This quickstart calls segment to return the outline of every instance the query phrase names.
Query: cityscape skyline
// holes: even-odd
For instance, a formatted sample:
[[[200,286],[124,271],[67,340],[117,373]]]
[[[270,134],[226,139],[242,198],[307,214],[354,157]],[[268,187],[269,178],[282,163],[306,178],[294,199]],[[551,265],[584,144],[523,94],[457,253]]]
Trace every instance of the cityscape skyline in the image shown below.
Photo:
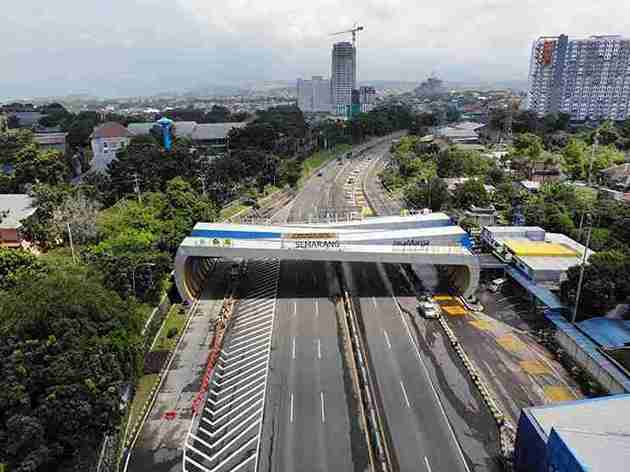
[[[328,58],[320,53],[328,48],[331,33],[348,28],[357,20],[366,26],[358,42],[365,56],[361,63],[361,80],[392,79],[420,82],[434,70],[445,79],[469,81],[526,80],[531,41],[542,34],[583,34],[624,33],[618,20],[630,6],[614,5],[618,14],[612,17],[605,6],[596,8],[584,1],[572,2],[561,1],[548,5],[538,1],[524,5],[504,5],[470,2],[463,6],[455,0],[448,0],[437,8],[403,0],[393,5],[384,1],[349,2],[340,14],[331,0],[297,6],[281,1],[241,8],[237,5],[223,6],[220,11],[204,2],[188,0],[165,4],[150,0],[113,0],[105,5],[83,5],[76,0],[61,0],[52,11],[29,2],[13,3],[5,9],[5,19],[0,38],[4,46],[0,54],[3,70],[0,80],[0,97],[30,97],[83,93],[115,97],[153,94],[171,90],[187,89],[209,84],[240,84],[252,80],[291,80],[299,76],[311,77],[327,70]]]

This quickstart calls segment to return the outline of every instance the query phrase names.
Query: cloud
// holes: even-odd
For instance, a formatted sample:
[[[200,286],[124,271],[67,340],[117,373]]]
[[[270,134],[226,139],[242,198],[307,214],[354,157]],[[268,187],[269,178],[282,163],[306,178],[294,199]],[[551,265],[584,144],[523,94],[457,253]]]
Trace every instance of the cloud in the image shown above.
[[[531,40],[540,35],[566,33],[572,36],[623,32],[624,24],[618,19],[630,17],[630,4],[611,0],[590,1],[582,0],[444,0],[437,2],[420,2],[415,0],[227,0],[220,2],[213,0],[110,0],[104,1],[58,0],[52,4],[36,0],[20,0],[4,6],[2,26],[0,30],[0,65],[0,95],[42,94],[81,91],[104,94],[125,94],[146,93],[183,88],[191,84],[237,83],[259,79],[288,79],[315,74],[329,75],[331,43],[338,40],[350,39],[350,35],[329,36],[358,22],[366,27],[359,35],[359,72],[362,79],[393,79],[420,80],[434,70],[449,80],[492,79],[526,79]]]

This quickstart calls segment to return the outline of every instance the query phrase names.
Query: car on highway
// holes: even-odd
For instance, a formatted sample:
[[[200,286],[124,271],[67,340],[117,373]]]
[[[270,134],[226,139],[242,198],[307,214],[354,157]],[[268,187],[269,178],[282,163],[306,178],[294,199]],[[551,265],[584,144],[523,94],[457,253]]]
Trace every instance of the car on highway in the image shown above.
[[[507,280],[506,278],[497,278],[499,279],[495,279],[489,284],[488,288],[491,292],[496,293],[500,291],[502,287],[506,284]]]
[[[419,301],[417,308],[418,313],[425,318],[430,319],[436,319],[440,317],[440,312],[441,310],[438,304],[433,301]]]
[[[322,170],[321,172],[320,170],[317,174],[318,177],[321,177],[323,174]]]

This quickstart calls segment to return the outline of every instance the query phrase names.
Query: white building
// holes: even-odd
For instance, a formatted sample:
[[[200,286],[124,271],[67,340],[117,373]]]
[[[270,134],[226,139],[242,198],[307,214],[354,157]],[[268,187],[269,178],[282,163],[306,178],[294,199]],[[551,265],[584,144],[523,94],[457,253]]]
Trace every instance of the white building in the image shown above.
[[[374,108],[376,101],[376,91],[374,87],[370,86],[361,86],[359,89],[359,99],[361,106],[361,112],[366,113],[370,111]]]
[[[560,112],[569,114],[573,120],[602,119],[625,120],[629,115],[630,85],[630,69],[628,62],[630,51],[630,39],[619,36],[592,36],[585,38],[570,40],[565,34],[557,37],[541,37],[534,41],[531,53],[527,107],[541,116],[547,113]]]
[[[95,128],[91,136],[91,146],[93,154],[93,159],[91,165],[91,170],[103,172],[107,170],[107,166],[115,158],[118,151],[128,145],[132,135],[125,127],[118,123],[114,122],[108,122]]]
[[[348,108],[352,103],[352,92],[356,87],[356,48],[349,42],[340,42],[333,45],[332,54],[331,79],[332,101],[334,111],[339,114],[345,114]]]
[[[330,112],[332,108],[331,81],[320,76],[313,76],[311,80],[298,79],[297,84],[298,106],[303,112]]]

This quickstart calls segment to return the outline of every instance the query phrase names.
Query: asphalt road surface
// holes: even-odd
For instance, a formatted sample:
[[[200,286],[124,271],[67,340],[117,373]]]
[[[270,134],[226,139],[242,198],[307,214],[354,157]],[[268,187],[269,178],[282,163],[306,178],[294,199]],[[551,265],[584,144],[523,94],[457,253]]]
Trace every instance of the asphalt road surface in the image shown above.
[[[267,426],[260,470],[279,471],[297,470],[301,471],[364,470],[367,460],[364,438],[358,431],[358,417],[349,413],[354,410],[351,386],[345,376],[342,348],[339,339],[335,301],[339,291],[331,263],[296,261],[284,261],[281,268],[279,297],[276,309],[276,325],[274,330],[273,351],[266,415]]]
[[[393,451],[392,455],[396,470],[453,471],[467,471],[468,467],[434,386],[429,376],[428,371],[411,335],[410,327],[389,291],[387,277],[381,264],[346,264],[348,284],[353,287],[352,294],[358,302],[357,308],[367,346],[372,373],[377,385],[388,434]]]

